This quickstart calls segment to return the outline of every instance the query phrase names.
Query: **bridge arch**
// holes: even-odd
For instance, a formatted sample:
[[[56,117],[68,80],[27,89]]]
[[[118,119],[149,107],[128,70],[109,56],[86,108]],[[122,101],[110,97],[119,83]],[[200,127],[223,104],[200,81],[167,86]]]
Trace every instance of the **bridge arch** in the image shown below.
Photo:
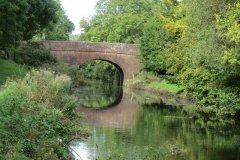
[[[43,41],[43,46],[51,51],[52,54],[56,56],[56,58],[70,65],[78,66],[79,65],[91,60],[101,60],[106,61],[111,63],[118,68],[122,75],[122,82],[123,82],[132,78],[134,74],[138,73],[140,69],[139,51],[137,45],[128,44],[108,43],[101,43],[83,42],[61,41]]]
[[[112,61],[106,59],[102,59],[98,58],[99,59],[94,59],[88,58],[90,59],[85,59],[85,61],[82,61],[79,65],[85,64],[85,63],[98,60],[107,62],[111,64],[116,67],[120,75],[120,79],[117,93],[118,95],[114,101],[105,106],[101,106],[101,108],[106,109],[110,108],[117,105],[118,104],[122,101],[123,95],[123,90],[122,86],[124,81],[124,72],[120,65],[118,64],[117,64]],[[90,106],[86,106],[82,104],[81,104],[82,107],[88,107]]]
[[[80,64],[78,65],[81,65],[85,63],[98,60],[107,62],[111,64],[116,67],[119,73],[120,77],[120,81],[119,82],[120,84],[118,85],[122,86],[124,81],[124,72],[121,66],[118,65],[120,64],[117,64],[111,61],[104,59],[88,59],[90,60],[85,60],[87,61],[83,62]]]

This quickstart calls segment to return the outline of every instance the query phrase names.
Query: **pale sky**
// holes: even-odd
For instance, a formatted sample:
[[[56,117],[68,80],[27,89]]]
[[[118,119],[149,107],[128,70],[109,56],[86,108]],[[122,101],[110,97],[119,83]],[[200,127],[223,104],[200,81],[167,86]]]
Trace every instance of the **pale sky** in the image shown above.
[[[73,31],[73,34],[78,34],[80,33],[80,29],[79,24],[80,20],[84,17],[86,18],[94,14],[95,10],[94,12],[95,3],[96,4],[98,0],[61,0],[62,7],[63,7],[66,12],[66,14],[73,23],[74,23],[75,27],[75,31]]]

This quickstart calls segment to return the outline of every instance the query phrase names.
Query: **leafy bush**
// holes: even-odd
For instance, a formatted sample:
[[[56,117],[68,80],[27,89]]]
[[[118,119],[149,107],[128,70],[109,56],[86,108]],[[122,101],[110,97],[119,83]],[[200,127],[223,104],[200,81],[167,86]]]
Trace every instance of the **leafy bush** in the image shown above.
[[[40,44],[34,43],[28,43],[30,44],[22,45],[19,48],[13,49],[11,54],[13,59],[16,63],[22,64],[30,66],[37,67],[41,66],[43,64],[47,63],[49,64],[54,63],[57,61],[55,57],[52,55],[51,55],[49,50],[44,49],[40,47]]]
[[[59,141],[67,142],[71,137],[72,133],[79,124],[79,120],[77,123],[77,115],[75,111],[77,100],[75,97],[68,95],[70,89],[71,81],[69,77],[65,75],[58,75],[52,72],[44,70],[38,71],[34,70],[27,74],[24,79],[16,81],[8,81],[5,85],[5,89],[0,92],[0,138],[0,159],[54,159],[69,158],[69,154],[67,148]]]

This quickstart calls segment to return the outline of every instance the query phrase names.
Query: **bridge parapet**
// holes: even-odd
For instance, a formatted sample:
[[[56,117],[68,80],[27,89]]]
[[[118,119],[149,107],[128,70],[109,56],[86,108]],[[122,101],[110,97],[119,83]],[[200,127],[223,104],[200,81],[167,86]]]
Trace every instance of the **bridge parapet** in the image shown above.
[[[87,52],[111,53],[122,54],[133,55],[137,55],[139,54],[139,50],[137,45],[132,44],[116,43],[102,43],[88,42],[84,42],[66,41],[44,41],[43,43],[44,47],[48,48],[52,51],[68,51]]]

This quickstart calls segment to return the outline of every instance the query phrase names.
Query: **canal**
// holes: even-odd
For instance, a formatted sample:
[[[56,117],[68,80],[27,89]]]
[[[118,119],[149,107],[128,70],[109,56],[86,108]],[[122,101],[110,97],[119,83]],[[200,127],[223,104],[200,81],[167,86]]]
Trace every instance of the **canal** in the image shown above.
[[[79,112],[84,113],[84,123],[89,126],[92,134],[87,139],[76,140],[72,141],[70,146],[76,156],[80,155],[82,160],[105,160],[109,159],[116,160],[177,160],[181,159],[192,160],[240,160],[240,136],[234,133],[226,135],[203,128],[199,129],[192,119],[187,113],[191,108],[193,104],[185,100],[170,96],[165,94],[161,95],[157,95],[143,91],[121,92],[118,87],[111,87],[111,85],[102,83],[97,83],[89,85],[83,86],[74,92],[79,98],[79,100],[83,107],[79,107]]]

